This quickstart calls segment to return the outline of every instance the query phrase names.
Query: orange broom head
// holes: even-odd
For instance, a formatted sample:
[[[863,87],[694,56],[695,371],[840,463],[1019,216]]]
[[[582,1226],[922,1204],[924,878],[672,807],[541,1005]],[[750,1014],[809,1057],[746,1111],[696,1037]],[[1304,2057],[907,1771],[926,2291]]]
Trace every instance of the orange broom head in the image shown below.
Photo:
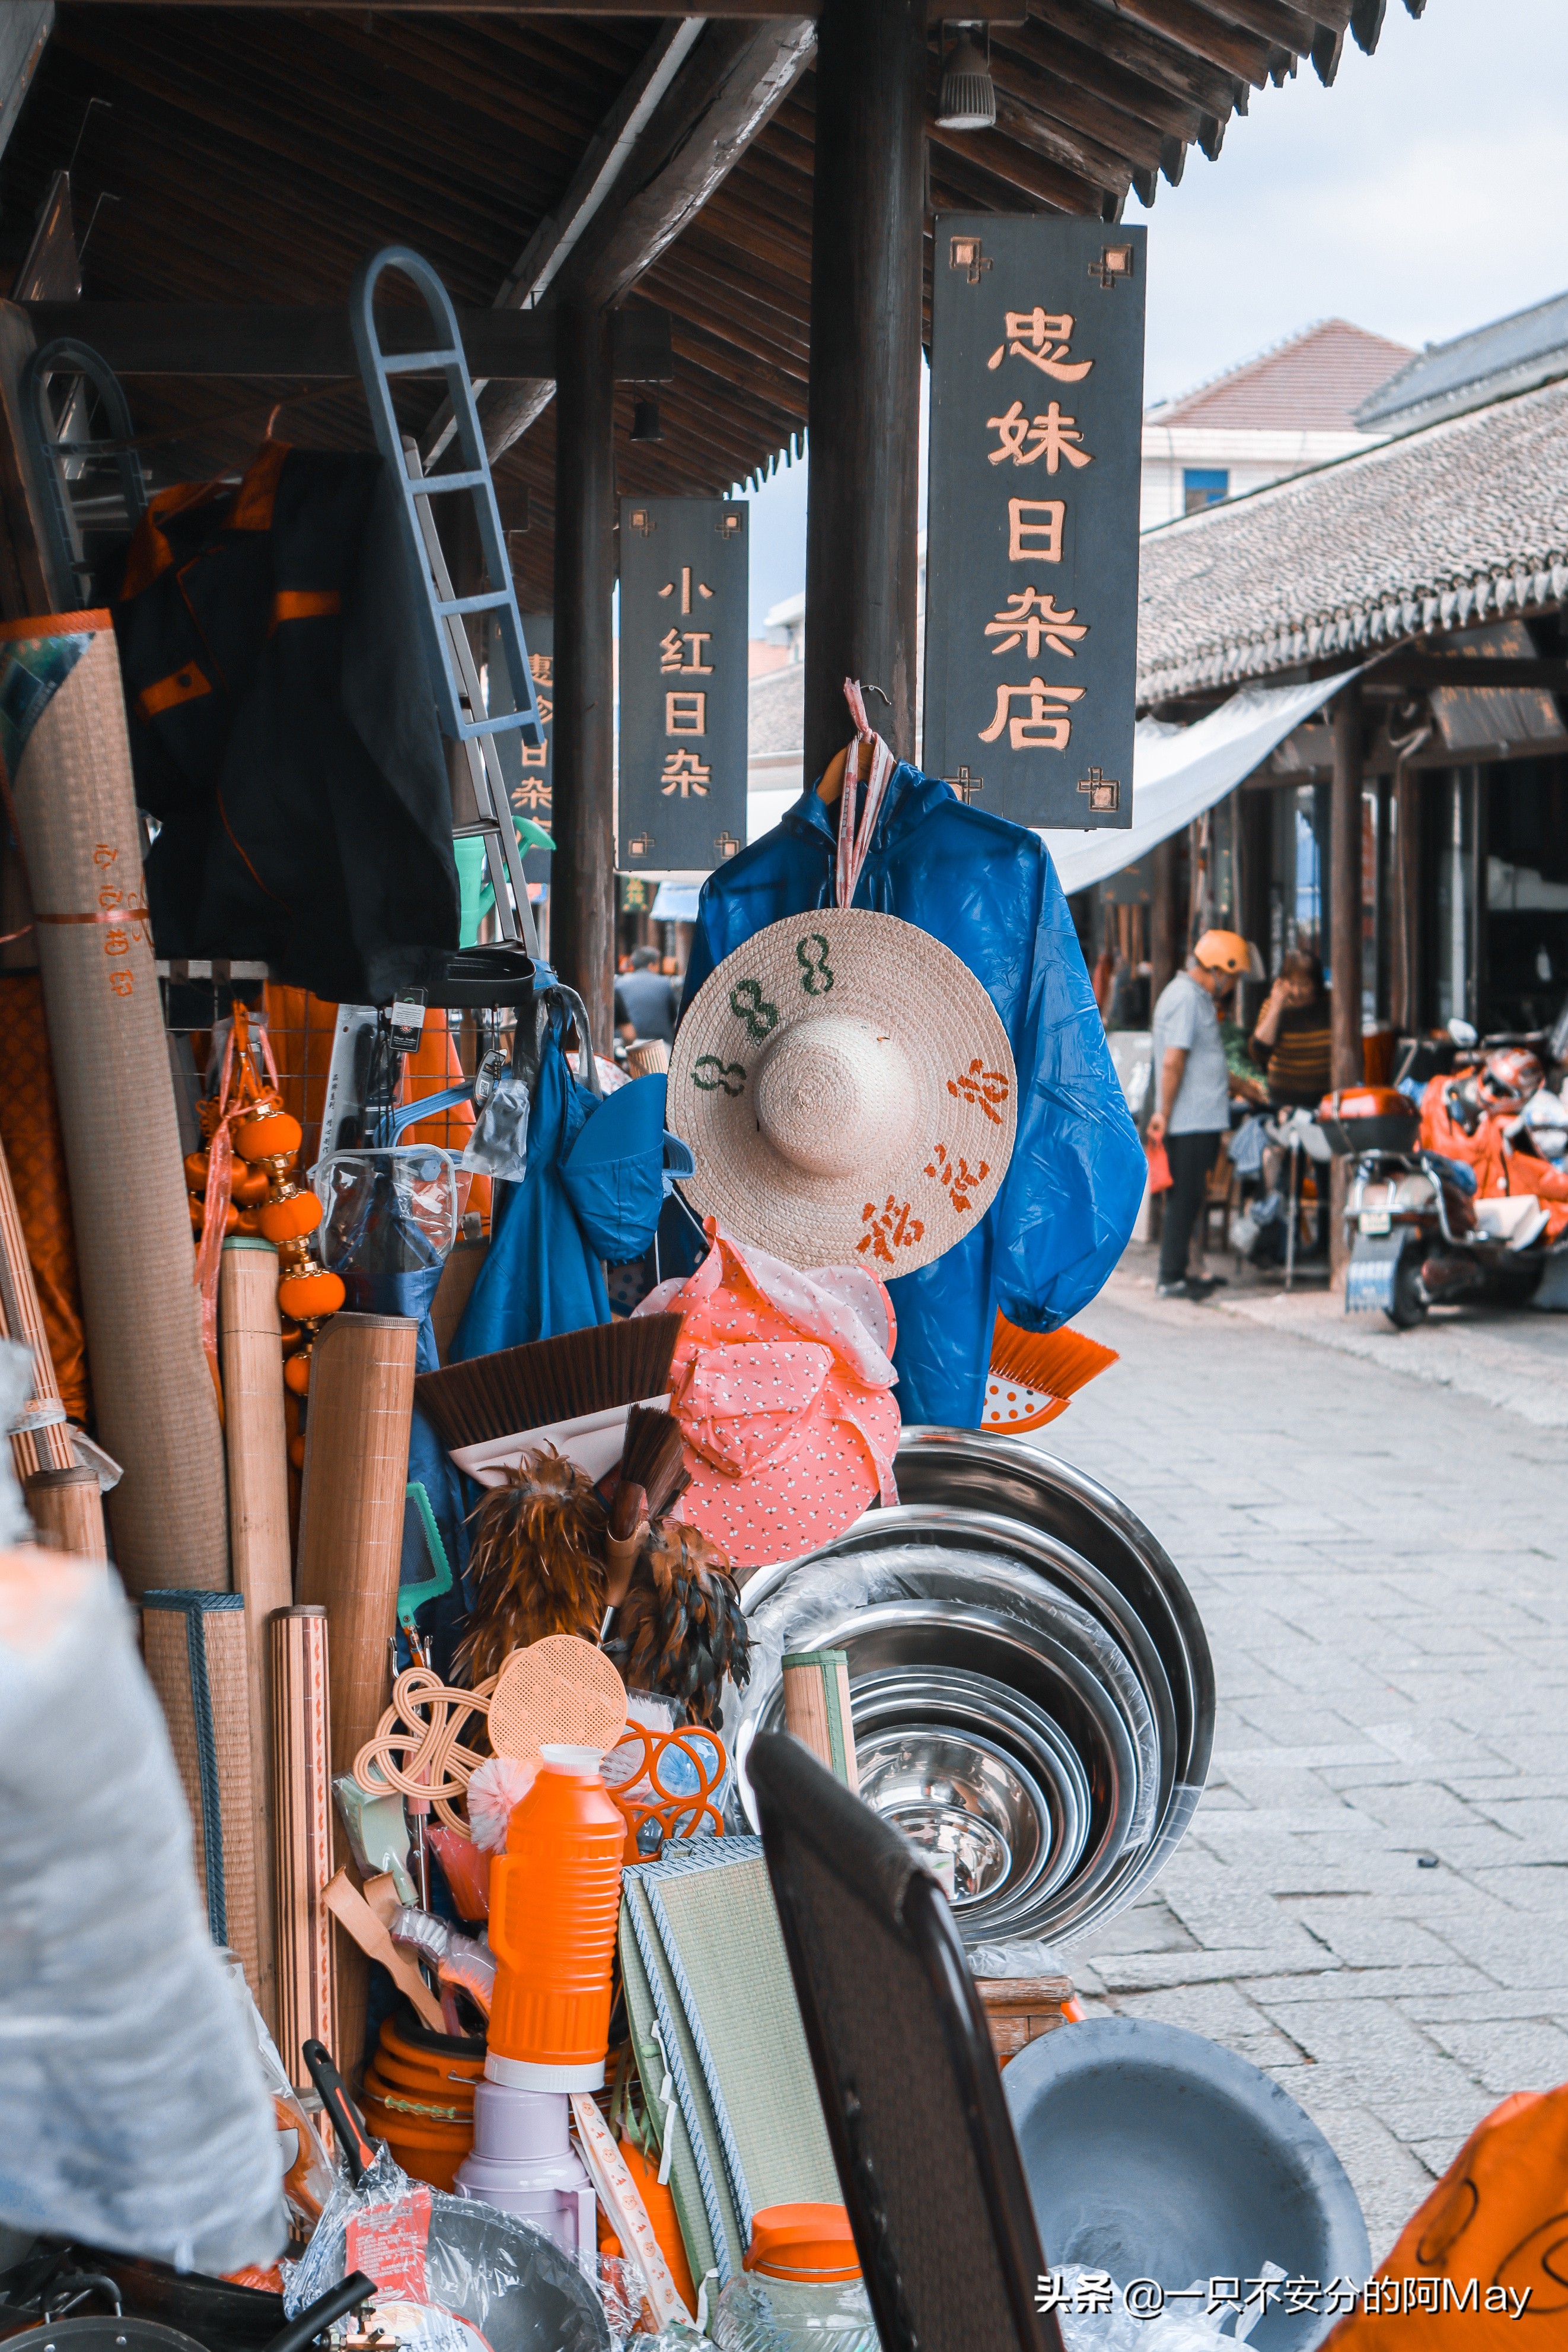
[[[995,1324],[983,1429],[1017,1433],[1042,1426],[1063,1412],[1073,1393],[1118,1359],[1117,1352],[1069,1328],[1045,1335],[1024,1332],[998,1313]]]

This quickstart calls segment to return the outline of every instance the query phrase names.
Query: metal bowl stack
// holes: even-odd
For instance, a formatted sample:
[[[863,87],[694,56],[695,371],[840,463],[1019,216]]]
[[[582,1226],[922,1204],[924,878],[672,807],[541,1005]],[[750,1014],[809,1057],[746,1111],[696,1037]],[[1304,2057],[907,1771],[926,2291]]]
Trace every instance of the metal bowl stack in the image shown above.
[[[730,1719],[739,1759],[758,1729],[784,1728],[781,1661],[787,1651],[847,1651],[861,1794],[939,1863],[951,1861],[956,1918],[976,1965],[983,1947],[1080,1939],[1136,1897],[1185,1832],[1204,1783],[1213,1734],[1214,1683],[1208,1647],[1197,1610],[1174,1565],[1144,1525],[1095,1480],[1022,1441],[968,1431],[904,1430],[895,1463],[901,1506],[871,1512],[821,1551],[760,1571],[743,1593],[754,1646],[752,1681]]]

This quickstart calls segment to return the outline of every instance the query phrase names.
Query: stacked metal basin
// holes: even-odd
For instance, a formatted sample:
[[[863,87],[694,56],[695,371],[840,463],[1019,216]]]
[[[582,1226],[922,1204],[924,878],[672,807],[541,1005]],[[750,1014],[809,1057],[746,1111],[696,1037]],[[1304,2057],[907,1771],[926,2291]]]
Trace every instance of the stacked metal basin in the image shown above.
[[[753,1639],[753,1679],[729,1718],[740,1759],[757,1730],[783,1728],[781,1660],[787,1650],[846,1650],[862,1795],[925,1848],[952,1861],[956,1919],[967,1945],[1076,1941],[1136,1897],[1185,1832],[1205,1780],[1214,1726],[1214,1674],[1200,1618],[1175,1567],[1146,1528],[1098,1482],[1029,1444],[977,1431],[905,1429],[896,1462],[901,1506],[870,1512],[830,1546],[753,1577],[743,1595]]]

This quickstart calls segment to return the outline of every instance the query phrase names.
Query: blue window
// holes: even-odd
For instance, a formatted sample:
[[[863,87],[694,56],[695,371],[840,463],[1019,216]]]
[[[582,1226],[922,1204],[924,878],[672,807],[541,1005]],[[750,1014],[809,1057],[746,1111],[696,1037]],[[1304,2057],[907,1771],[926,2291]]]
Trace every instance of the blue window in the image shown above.
[[[1228,496],[1229,478],[1228,469],[1197,468],[1184,468],[1184,512],[1190,513],[1223,501]]]

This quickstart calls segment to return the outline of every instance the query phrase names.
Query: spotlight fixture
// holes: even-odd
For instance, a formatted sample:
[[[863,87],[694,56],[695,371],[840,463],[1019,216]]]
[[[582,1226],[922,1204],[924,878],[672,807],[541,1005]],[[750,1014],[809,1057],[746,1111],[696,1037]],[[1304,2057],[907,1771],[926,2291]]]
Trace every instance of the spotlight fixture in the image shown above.
[[[632,443],[660,443],[664,439],[657,396],[652,395],[635,400],[630,438]]]
[[[996,121],[996,94],[988,66],[988,29],[977,23],[956,22],[956,37],[944,68],[937,127],[957,131],[974,131],[993,128]],[[977,31],[986,44],[983,51],[974,37]]]

